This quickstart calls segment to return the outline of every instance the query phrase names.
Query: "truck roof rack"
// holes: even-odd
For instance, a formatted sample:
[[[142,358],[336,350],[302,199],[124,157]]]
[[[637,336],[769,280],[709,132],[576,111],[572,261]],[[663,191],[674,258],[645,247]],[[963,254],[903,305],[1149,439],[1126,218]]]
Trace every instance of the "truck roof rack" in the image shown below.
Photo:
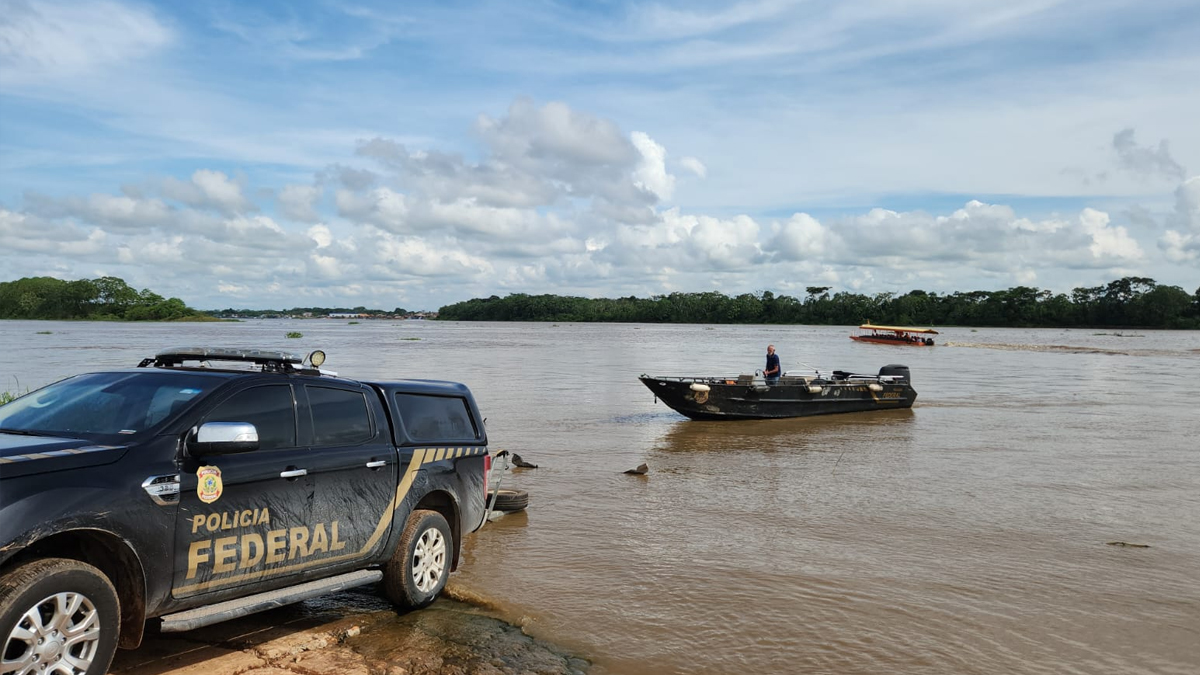
[[[303,370],[302,366],[306,358],[290,352],[276,350],[209,347],[185,347],[165,350],[158,353],[154,357],[144,359],[138,364],[139,368],[151,366],[158,367],[176,367],[188,362],[218,361],[252,363],[261,366],[264,372],[293,372]]]

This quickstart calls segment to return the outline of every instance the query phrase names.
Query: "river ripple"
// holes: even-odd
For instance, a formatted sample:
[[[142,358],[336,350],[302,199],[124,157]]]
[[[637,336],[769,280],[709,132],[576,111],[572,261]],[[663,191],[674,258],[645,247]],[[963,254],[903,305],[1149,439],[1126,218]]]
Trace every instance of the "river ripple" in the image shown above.
[[[503,518],[469,539],[457,583],[490,597],[529,630],[596,659],[599,673],[1194,673],[1200,668],[1200,423],[1194,399],[1200,367],[1200,332],[946,329],[932,350],[853,343],[845,327],[539,324],[275,320],[199,325],[0,322],[0,390],[24,390],[82,370],[133,364],[162,347],[185,345],[265,346],[329,352],[328,367],[350,377],[459,379],[472,387],[486,416],[492,446],[518,452],[542,467],[507,475],[503,483],[532,493],[529,512]],[[913,410],[808,419],[725,423],[687,421],[660,404],[636,379],[637,374],[682,375],[735,374],[761,368],[767,342],[777,345],[786,371],[875,370],[887,363],[908,364],[920,395]],[[644,461],[651,467],[645,478],[620,473]],[[1148,544],[1149,548],[1110,546],[1112,541]]]

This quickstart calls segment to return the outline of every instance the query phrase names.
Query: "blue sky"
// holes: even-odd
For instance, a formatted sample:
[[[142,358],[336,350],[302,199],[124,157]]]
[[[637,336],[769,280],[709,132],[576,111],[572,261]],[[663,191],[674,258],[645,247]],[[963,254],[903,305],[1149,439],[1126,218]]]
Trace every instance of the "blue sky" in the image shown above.
[[[859,292],[989,290],[1025,284],[1063,292],[1133,274],[1195,291],[1200,281],[1200,7],[1195,2],[915,1],[585,2],[279,3],[0,0],[0,280],[45,274],[68,279],[113,275],[200,308],[327,305],[426,308],[473,297],[516,292],[617,296],[708,290],[802,294],[812,284]]]

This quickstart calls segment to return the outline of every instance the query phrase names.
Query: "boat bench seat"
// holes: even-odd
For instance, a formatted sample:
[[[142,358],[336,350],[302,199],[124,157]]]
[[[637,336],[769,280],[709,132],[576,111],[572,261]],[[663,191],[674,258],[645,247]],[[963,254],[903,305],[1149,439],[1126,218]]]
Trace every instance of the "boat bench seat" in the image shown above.
[[[813,378],[809,376],[803,376],[785,375],[780,378],[779,384],[784,385],[808,385]]]

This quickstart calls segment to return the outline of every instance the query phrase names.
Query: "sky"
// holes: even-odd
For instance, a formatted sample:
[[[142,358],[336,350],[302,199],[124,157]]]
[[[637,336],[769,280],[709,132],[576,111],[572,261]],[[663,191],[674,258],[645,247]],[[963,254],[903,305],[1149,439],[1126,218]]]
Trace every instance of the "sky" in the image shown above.
[[[514,293],[645,297],[676,292],[804,294],[811,285],[858,293],[955,292],[1031,286],[1059,293],[1138,275],[1194,293],[1200,285],[1200,7],[1194,0],[908,0],[677,2],[446,1],[433,3],[62,0],[0,0],[0,282],[43,275],[67,280],[113,276],[200,309],[334,307],[428,310],[467,299]]]

